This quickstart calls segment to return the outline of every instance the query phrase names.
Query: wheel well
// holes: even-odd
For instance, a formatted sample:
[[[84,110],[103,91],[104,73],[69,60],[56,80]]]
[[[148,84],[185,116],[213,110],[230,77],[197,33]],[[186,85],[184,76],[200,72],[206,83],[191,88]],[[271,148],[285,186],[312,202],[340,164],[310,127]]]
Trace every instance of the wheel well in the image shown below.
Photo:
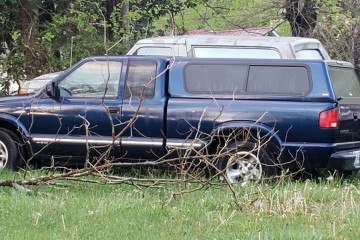
[[[273,155],[274,159],[277,159],[280,154],[280,148],[276,141],[273,138],[273,136],[271,132],[258,131],[260,130],[258,129],[236,128],[230,128],[228,129],[224,129],[218,132],[214,142],[215,142],[212,146],[216,144],[217,148],[222,147],[227,143],[234,141],[243,141],[247,139],[252,139],[256,141],[261,140],[261,142],[266,142],[266,151],[271,154]]]
[[[11,123],[3,121],[0,121],[0,129],[3,129],[7,131],[8,132],[12,132],[12,134],[15,134],[18,138],[24,142],[23,138],[19,131],[18,132],[18,128],[11,124]]]
[[[13,138],[18,138],[13,140],[19,141],[19,145],[20,144],[23,146],[22,151],[21,153],[24,159],[28,159],[29,157],[29,151],[27,142],[23,135],[20,133],[19,128],[8,122],[4,121],[0,121],[0,129],[1,129],[7,132]]]

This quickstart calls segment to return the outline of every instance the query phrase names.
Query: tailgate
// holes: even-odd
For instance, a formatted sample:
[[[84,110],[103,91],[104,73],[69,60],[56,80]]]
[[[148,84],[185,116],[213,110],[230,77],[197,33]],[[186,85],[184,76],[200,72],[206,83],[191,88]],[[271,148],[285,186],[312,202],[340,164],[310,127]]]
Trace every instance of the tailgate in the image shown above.
[[[358,104],[340,103],[339,120],[339,135],[338,142],[349,142],[360,141],[360,104]]]

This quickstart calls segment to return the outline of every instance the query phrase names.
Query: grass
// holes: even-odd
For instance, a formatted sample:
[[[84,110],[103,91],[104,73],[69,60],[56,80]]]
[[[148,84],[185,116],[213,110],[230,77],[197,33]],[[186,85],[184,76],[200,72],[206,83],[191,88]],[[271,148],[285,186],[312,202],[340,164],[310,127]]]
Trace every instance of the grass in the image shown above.
[[[195,188],[196,184],[169,185],[158,188],[141,188],[129,185],[98,185],[86,183],[68,183],[69,187],[26,187],[34,191],[30,193],[14,188],[4,187],[0,188],[0,239],[145,239],[360,239],[358,224],[360,220],[360,177],[349,179],[322,180],[286,181],[277,185],[251,184],[244,187],[234,186],[236,193],[236,200],[227,186],[216,186],[171,198],[172,193],[185,188]],[[1,180],[19,178],[18,174],[2,171],[0,175]],[[31,172],[30,175],[38,175],[42,172]]]

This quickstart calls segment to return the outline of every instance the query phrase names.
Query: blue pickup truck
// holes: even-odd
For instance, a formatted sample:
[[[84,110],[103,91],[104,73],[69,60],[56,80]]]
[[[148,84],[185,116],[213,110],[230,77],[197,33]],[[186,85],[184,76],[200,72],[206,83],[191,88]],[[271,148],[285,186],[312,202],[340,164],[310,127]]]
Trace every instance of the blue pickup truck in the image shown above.
[[[189,160],[195,158],[223,171],[230,182],[241,182],[252,179],[275,176],[282,170],[317,169],[352,171],[359,169],[360,143],[360,83],[351,63],[329,60],[240,59],[178,58],[131,56],[101,56],[84,59],[57,77],[35,94],[0,98],[0,166],[16,170],[24,166],[24,162],[38,160],[50,164],[73,164],[99,158],[106,151],[108,159],[114,161],[154,161],[161,159],[181,157],[186,153]]]

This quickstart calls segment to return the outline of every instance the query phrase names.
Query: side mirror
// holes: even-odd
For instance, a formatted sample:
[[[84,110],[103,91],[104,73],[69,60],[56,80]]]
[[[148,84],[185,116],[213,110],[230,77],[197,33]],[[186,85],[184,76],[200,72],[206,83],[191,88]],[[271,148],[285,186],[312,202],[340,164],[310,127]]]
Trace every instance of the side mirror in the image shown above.
[[[46,94],[51,98],[57,98],[59,97],[59,93],[57,84],[55,82],[51,82],[51,83],[46,85]]]

